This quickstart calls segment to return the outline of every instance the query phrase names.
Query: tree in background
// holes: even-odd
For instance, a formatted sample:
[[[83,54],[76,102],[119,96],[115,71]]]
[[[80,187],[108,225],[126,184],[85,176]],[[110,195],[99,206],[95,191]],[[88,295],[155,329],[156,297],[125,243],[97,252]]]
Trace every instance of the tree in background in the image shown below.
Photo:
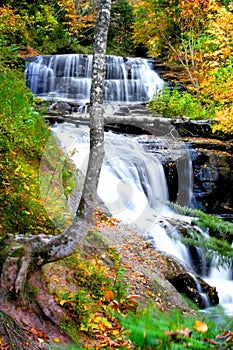
[[[198,56],[200,53],[200,42],[202,39],[202,34],[208,23],[208,17],[211,12],[211,0],[190,0],[186,1],[172,0],[145,0],[136,2],[134,6],[135,19],[134,26],[134,40],[136,44],[143,43],[147,46],[148,55],[152,56],[165,58],[169,61],[175,61],[182,65],[188,72],[190,80],[195,86],[196,80],[195,71],[199,70],[200,60]]]
[[[20,41],[21,44],[26,44],[29,39],[29,34],[25,25],[20,16],[15,9],[11,8],[11,7],[7,5],[0,8],[0,29],[1,33],[0,40],[0,64],[3,65],[7,63],[12,67],[16,65],[20,59],[20,54],[18,50],[18,45]]]
[[[64,17],[59,21],[64,25],[65,29],[68,33],[70,38],[70,45],[74,44],[78,45],[88,46],[93,44],[94,31],[97,13],[98,1],[96,0],[89,1],[85,0],[56,0]]]
[[[6,26],[6,19],[2,25],[3,18],[0,18],[0,28],[4,26],[4,35],[7,46],[15,48],[17,54],[20,54],[24,57],[37,54],[87,53],[91,53],[92,51],[97,11],[99,0],[94,0],[90,1],[86,0],[37,0],[33,1],[25,0],[21,1],[17,0],[2,0],[0,7],[0,11],[4,13],[4,17],[8,16],[8,22]],[[113,3],[112,16],[109,33],[108,45],[110,52],[115,50],[119,54],[124,54],[128,55],[133,52],[132,31],[133,16],[132,7],[127,0],[115,0]],[[14,34],[18,31],[17,36]]]
[[[206,39],[203,48],[203,54],[204,58],[203,63],[203,68],[199,75],[200,86],[198,87],[198,91],[203,97],[203,101],[209,103],[211,100],[216,106],[216,112],[215,117],[218,122],[214,127],[214,131],[221,131],[232,134],[233,130],[233,98],[232,94],[233,84],[232,80],[233,70],[233,60],[232,56],[233,48],[233,8],[230,3],[227,7],[216,4],[215,11],[211,16],[208,28],[206,32]]]
[[[55,0],[51,1],[43,0],[38,0],[33,2],[25,0],[24,1],[12,0],[2,2],[2,11],[9,14],[13,11],[15,15],[20,18],[21,22],[27,33],[26,40],[23,35],[19,35],[17,40],[9,35],[8,40],[11,45],[16,45],[20,48],[29,46],[41,54],[67,53],[77,51],[77,46],[81,44],[84,39],[86,40],[85,44],[93,45],[93,35],[96,18],[97,2],[84,0],[80,1],[70,0]],[[11,27],[15,27],[14,22],[12,19]],[[90,36],[88,31],[91,31]]]
[[[125,0],[116,0],[112,2],[111,19],[108,36],[108,46],[109,50],[107,51],[113,54],[124,55],[128,56],[134,54],[135,50],[132,34],[133,32],[133,26],[134,18],[132,5],[130,5],[129,1]]]

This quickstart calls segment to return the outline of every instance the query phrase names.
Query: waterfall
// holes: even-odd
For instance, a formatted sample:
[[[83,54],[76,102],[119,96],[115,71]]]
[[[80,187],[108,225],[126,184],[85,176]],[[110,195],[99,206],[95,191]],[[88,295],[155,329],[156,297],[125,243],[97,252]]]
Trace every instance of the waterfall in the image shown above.
[[[188,249],[179,241],[171,239],[179,234],[176,230],[166,219],[175,215],[167,206],[163,204],[168,198],[168,191],[163,167],[161,162],[154,156],[146,151],[137,138],[124,135],[107,132],[105,135],[105,157],[100,175],[98,187],[98,194],[104,205],[111,215],[124,222],[130,225],[153,242],[157,249],[163,251],[178,258],[186,264],[189,259]],[[66,123],[53,127],[53,132],[58,138],[62,147],[66,153],[71,155],[71,158],[79,171],[79,176],[82,180],[85,175],[88,162],[89,150],[89,130],[85,127],[76,128],[72,125]]]
[[[205,280],[208,284],[216,286],[219,296],[219,302],[222,306],[225,311],[229,316],[233,316],[233,294],[232,269],[228,268],[222,268],[224,267],[217,268],[216,266],[212,266],[210,270],[209,276],[204,278]]]
[[[31,58],[29,57],[25,71],[25,78],[28,86],[34,94],[45,99],[69,101],[74,101],[80,104],[87,104],[90,100],[90,94],[92,71],[92,55],[76,54],[67,54],[63,55],[40,56]],[[142,102],[152,98],[163,86],[164,82],[154,70],[149,60],[140,58],[125,58],[118,56],[106,56],[106,74],[104,88],[104,100],[108,102]]]
[[[152,242],[157,250],[168,254],[177,258],[187,266],[192,268],[193,260],[189,250],[179,239],[180,234],[175,226],[171,225],[171,217],[174,221],[184,220],[189,223],[190,218],[182,217],[176,214],[166,207],[163,203],[167,200],[168,192],[166,181],[162,164],[154,155],[144,149],[138,137],[115,134],[108,131],[105,135],[105,159],[101,170],[98,189],[98,194],[107,209],[115,217],[125,223],[129,223],[137,232],[139,232]],[[81,126],[77,128],[70,124],[65,123],[53,127],[53,131],[60,141],[61,146],[72,159],[79,171],[79,179],[84,178],[86,171],[88,161],[89,149],[89,131],[87,127]],[[219,295],[220,302],[227,314],[233,315],[233,292],[232,271],[224,269],[218,271],[215,267],[211,267],[210,274],[205,267],[199,272],[202,273],[202,278],[211,285],[216,287]],[[203,293],[203,299],[208,307],[208,301]],[[199,282],[196,281],[197,287],[201,294]],[[200,256],[200,261],[204,261],[203,257]],[[202,253],[197,249],[197,255]],[[48,193],[46,192],[45,202],[47,197]],[[202,233],[207,235],[207,232]]]

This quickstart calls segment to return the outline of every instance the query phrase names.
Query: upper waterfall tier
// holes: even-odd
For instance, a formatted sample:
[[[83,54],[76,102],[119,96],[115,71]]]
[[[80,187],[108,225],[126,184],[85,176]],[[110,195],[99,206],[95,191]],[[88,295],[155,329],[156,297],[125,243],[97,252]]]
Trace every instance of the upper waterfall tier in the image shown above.
[[[69,54],[65,55],[41,56],[29,58],[25,73],[25,78],[28,86],[35,95],[48,99],[61,100],[74,100],[82,104],[90,102],[90,94],[92,71],[92,55],[76,54]],[[128,58],[116,56],[106,56],[106,73],[104,89],[104,102],[142,102],[150,99],[163,87],[164,82],[154,70],[149,60],[140,58]]]

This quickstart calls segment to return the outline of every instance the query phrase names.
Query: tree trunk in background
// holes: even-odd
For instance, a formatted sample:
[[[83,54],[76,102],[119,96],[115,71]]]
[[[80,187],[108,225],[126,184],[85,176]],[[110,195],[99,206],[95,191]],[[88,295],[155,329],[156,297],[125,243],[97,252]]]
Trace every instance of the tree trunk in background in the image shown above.
[[[77,213],[77,217],[85,217],[88,221],[92,220],[93,212],[96,206],[97,200],[97,189],[100,172],[104,156],[104,130],[103,107],[103,103],[104,83],[106,67],[106,50],[108,29],[110,21],[111,0],[104,0],[100,2],[96,25],[93,60],[92,75],[91,97],[90,100],[90,151],[88,167],[80,206]]]

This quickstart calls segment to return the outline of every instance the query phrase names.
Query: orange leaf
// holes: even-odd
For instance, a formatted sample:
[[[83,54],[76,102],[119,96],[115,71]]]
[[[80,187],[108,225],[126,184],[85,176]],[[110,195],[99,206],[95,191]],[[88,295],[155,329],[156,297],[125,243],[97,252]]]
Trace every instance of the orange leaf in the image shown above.
[[[114,299],[114,294],[112,290],[106,290],[105,293],[105,299],[108,303],[109,302]]]
[[[204,323],[202,321],[196,320],[194,325],[194,329],[199,332],[203,332],[203,333],[207,331],[208,330],[208,326]]]

